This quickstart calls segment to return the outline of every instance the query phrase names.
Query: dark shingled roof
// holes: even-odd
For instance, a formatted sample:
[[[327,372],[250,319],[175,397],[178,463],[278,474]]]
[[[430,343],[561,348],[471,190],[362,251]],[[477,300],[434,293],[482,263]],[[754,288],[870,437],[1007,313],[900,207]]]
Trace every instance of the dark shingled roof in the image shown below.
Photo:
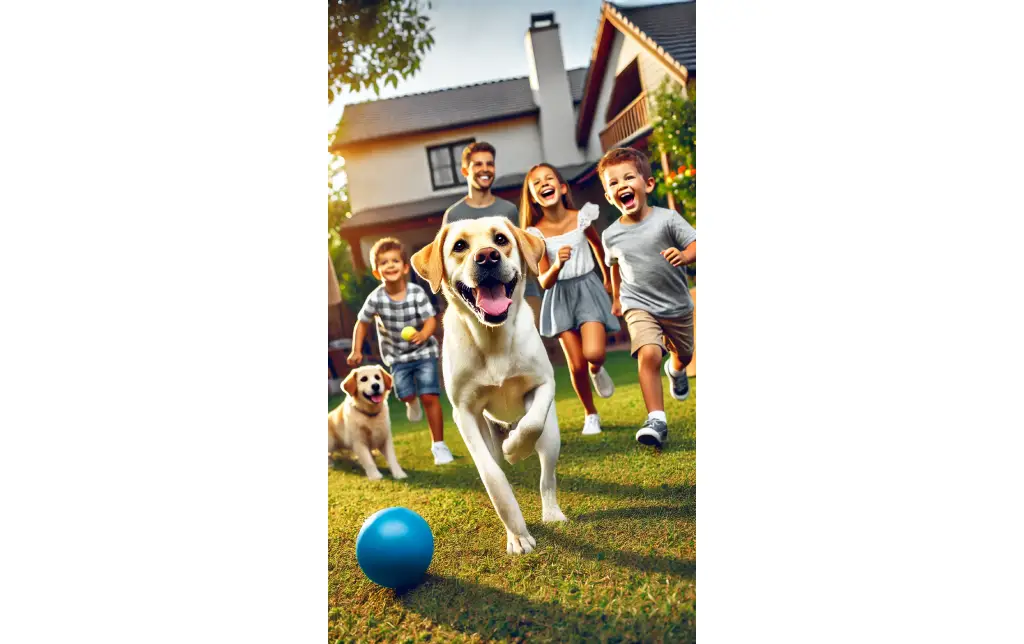
[[[416,201],[361,210],[341,223],[340,230],[347,230],[416,219],[432,215],[440,215],[449,207],[465,196],[465,192],[435,196]],[[566,181],[571,183],[582,177],[587,171],[597,164],[593,161],[577,164],[560,166],[559,170]],[[495,182],[492,190],[500,190],[515,187],[521,187],[526,173],[516,173],[501,176]]]
[[[624,6],[613,4],[616,10],[652,40],[677,62],[682,65],[691,73],[696,72],[696,0],[691,1],[645,6]]]
[[[417,201],[389,205],[376,208],[365,209],[342,222],[339,230],[344,230],[369,226],[377,226],[382,224],[393,223],[441,213],[465,195],[464,193],[440,195]]]
[[[481,122],[498,120],[536,113],[538,109],[533,100],[528,77],[493,81],[388,99],[346,105],[332,148],[347,144],[370,141],[381,138],[456,127]],[[581,101],[587,68],[568,70],[570,90],[574,103]]]

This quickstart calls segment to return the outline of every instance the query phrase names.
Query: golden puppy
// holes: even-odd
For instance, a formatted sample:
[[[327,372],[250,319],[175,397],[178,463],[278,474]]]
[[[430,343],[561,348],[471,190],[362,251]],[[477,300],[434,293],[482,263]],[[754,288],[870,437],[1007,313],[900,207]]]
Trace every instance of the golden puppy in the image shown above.
[[[507,553],[512,554],[530,553],[537,543],[528,530],[511,487],[499,464],[501,457],[513,464],[536,451],[539,457],[543,522],[567,520],[556,501],[555,467],[560,449],[560,434],[553,401],[555,388],[553,369],[537,329],[531,309],[523,298],[527,272],[536,274],[545,246],[542,239],[526,233],[501,216],[454,222],[440,229],[433,243],[412,256],[412,267],[429,283],[433,292],[443,291],[449,304],[444,314],[443,375],[454,418],[494,506],[507,531]]]
[[[329,462],[331,453],[343,449],[352,451],[371,481],[383,478],[370,451],[376,449],[383,454],[394,479],[403,479],[407,476],[398,463],[395,455],[391,432],[387,396],[392,386],[392,377],[380,366],[363,366],[351,371],[341,385],[347,395],[345,401],[328,415],[328,440]]]

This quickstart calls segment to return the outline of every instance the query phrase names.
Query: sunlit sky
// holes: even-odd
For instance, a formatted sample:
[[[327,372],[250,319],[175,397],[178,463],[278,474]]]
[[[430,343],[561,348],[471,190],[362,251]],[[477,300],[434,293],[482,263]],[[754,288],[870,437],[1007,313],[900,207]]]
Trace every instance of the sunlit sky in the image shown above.
[[[434,0],[428,14],[436,42],[424,58],[419,72],[410,79],[400,80],[397,87],[382,88],[378,98],[372,90],[344,94],[327,107],[328,133],[333,132],[343,113],[344,105],[379,98],[386,98],[498,79],[525,76],[529,73],[524,43],[532,14],[553,11],[558,24],[566,69],[588,66],[603,0]],[[615,2],[621,6],[661,4],[664,0],[634,0]]]

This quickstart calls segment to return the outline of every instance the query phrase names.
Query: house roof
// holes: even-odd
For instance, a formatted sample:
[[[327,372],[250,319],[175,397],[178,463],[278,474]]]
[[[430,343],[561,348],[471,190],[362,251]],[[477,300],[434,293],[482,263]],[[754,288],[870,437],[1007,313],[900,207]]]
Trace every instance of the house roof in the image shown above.
[[[637,40],[641,45],[662,62],[671,73],[681,82],[696,73],[696,0],[684,0],[679,2],[639,6],[621,6],[608,2],[604,3],[599,21],[576,125],[576,138],[579,145],[584,145],[592,124],[601,82],[608,64],[608,53],[617,31]]]
[[[418,218],[443,212],[464,195],[461,194],[444,194],[416,201],[365,209],[353,215],[341,223],[339,230],[350,230],[356,228],[389,224]]]
[[[612,4],[618,13],[675,61],[687,69],[692,75],[696,70],[696,0],[689,0],[684,2],[643,6],[620,6]]]
[[[331,148],[333,152],[348,144],[361,143],[383,138],[468,125],[475,123],[506,119],[536,113],[538,108],[533,99],[528,77],[518,77],[391,98],[347,105]],[[571,96],[575,104],[581,101],[587,68],[578,68],[567,71]]]
[[[465,195],[448,193],[416,201],[361,210],[342,222],[339,230],[349,230],[413,220],[432,215],[439,215]],[[570,184],[585,175],[597,162],[590,162],[562,166],[558,168],[564,179]],[[521,186],[526,173],[516,173],[500,176],[494,183],[492,190],[500,190]]]

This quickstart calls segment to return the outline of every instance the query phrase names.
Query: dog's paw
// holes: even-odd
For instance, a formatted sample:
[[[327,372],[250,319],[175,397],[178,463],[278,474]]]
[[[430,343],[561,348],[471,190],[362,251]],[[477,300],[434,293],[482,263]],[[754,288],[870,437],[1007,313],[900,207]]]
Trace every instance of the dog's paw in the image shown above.
[[[539,433],[524,432],[524,429],[520,427],[512,431],[502,444],[502,450],[506,460],[512,465],[527,457],[533,452]]]
[[[392,473],[393,478],[399,480],[408,478],[407,473],[400,469],[394,469]]]
[[[523,554],[532,552],[536,546],[536,540],[524,529],[521,533],[517,534],[510,531],[507,532],[507,554]]]
[[[371,472],[367,473],[367,478],[374,481],[381,480],[383,477],[382,473],[378,471],[374,471],[376,472]]]
[[[542,521],[546,523],[553,522],[564,522],[568,520],[559,508],[551,509],[544,509],[542,513]]]

